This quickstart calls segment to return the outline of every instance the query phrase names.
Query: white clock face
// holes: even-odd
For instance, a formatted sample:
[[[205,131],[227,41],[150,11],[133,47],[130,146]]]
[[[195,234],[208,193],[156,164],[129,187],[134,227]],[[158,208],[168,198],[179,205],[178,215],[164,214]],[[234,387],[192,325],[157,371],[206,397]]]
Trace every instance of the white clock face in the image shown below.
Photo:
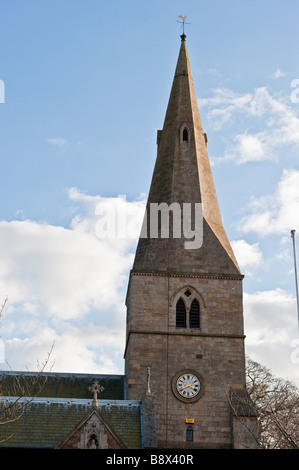
[[[186,399],[191,399],[195,397],[199,394],[201,387],[200,381],[198,377],[196,375],[186,372],[188,373],[184,373],[177,378],[176,384],[176,388],[179,395]]]

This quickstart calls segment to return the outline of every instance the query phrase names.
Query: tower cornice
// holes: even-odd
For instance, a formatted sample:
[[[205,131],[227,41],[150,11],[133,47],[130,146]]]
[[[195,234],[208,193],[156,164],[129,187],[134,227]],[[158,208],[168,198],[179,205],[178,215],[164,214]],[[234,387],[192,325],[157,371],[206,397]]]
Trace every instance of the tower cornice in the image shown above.
[[[234,274],[229,274],[207,273],[200,273],[196,272],[196,273],[162,272],[151,272],[131,270],[131,275],[142,276],[154,276],[165,277],[184,278],[193,279],[191,278],[211,279],[215,279],[238,280],[243,280],[245,275],[240,274],[232,275]]]

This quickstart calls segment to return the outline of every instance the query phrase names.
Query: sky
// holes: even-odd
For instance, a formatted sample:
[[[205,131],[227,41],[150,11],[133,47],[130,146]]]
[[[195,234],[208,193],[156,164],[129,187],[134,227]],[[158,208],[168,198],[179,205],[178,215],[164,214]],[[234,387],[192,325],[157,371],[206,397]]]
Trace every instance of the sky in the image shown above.
[[[299,3],[295,0],[208,0],[111,1],[93,0],[0,0],[0,302],[6,302],[0,329],[0,365],[2,369],[35,370],[42,365],[53,345],[48,367],[55,372],[101,373],[123,374],[126,318],[125,299],[129,272],[133,262],[139,229],[156,157],[156,132],[162,128],[180,46],[181,25],[177,23],[180,15],[186,15],[187,47],[203,126],[208,138],[208,150],[224,225],[243,273],[245,345],[247,355],[268,368],[276,375],[299,383],[299,338],[292,239],[289,231],[299,229],[299,94],[298,29]],[[126,213],[132,230],[105,236],[97,230],[104,208],[118,215]]]

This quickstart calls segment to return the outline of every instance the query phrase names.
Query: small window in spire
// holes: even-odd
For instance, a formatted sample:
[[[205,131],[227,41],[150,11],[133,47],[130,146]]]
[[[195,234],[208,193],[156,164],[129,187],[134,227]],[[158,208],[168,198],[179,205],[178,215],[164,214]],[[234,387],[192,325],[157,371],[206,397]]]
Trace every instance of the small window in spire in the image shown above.
[[[189,134],[187,128],[184,128],[183,133],[183,141],[188,142],[189,140]]]

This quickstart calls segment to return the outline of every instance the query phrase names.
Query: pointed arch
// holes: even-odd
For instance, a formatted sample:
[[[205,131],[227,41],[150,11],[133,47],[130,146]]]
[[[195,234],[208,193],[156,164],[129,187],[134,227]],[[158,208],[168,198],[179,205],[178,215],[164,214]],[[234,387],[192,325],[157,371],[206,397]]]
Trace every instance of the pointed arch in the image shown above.
[[[185,286],[181,288],[174,293],[170,299],[170,306],[175,305],[180,297],[185,297],[185,299],[187,298],[188,301],[192,302],[192,300],[196,297],[199,302],[203,308],[206,308],[206,302],[204,296],[195,288],[190,285],[185,285]],[[191,296],[187,296],[184,294],[188,291],[189,291],[191,292]]]
[[[183,136],[182,134],[183,139],[182,140],[186,142],[189,142],[189,133],[187,128],[185,127],[183,131]]]
[[[92,434],[91,434],[88,440],[87,447],[89,449],[99,449],[99,440],[96,434],[94,433]]]
[[[191,133],[191,129],[187,122],[182,122],[179,129],[180,138],[180,142],[183,143],[189,144],[190,142]]]
[[[187,284],[176,291],[175,291],[169,300],[170,314],[170,325],[175,328],[181,328],[202,330],[205,324],[205,315],[206,303],[204,297],[199,291],[189,284]]]

